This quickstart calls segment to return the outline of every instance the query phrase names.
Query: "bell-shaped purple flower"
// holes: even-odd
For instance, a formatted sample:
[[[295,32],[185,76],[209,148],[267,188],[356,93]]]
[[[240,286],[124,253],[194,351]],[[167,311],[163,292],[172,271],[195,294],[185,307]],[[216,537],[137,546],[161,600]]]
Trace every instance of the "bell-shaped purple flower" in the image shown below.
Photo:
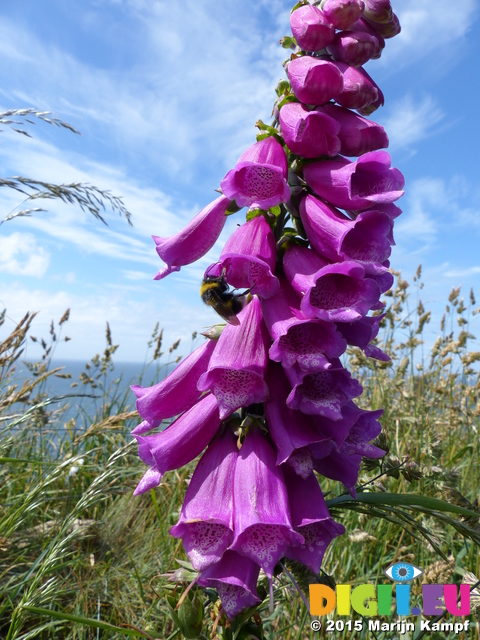
[[[364,210],[365,212],[372,211],[377,211],[385,214],[389,216],[392,221],[400,215],[403,211],[398,206],[392,203],[378,203],[369,208]],[[353,210],[347,210],[347,212],[353,219],[361,212]]]
[[[334,360],[330,369],[307,374],[295,366],[285,370],[286,375],[290,382],[292,390],[287,399],[287,406],[292,409],[301,411],[307,414],[319,415],[334,421],[342,420],[342,408],[353,398],[361,395],[363,389],[361,384],[355,379],[351,378],[350,372],[341,365],[340,360]]]
[[[204,255],[213,247],[223,228],[226,220],[226,211],[230,203],[230,199],[221,196],[200,211],[185,228],[176,235],[166,238],[152,236],[155,243],[157,253],[167,266],[160,270],[153,279],[158,280],[162,279],[174,271],[179,271],[181,266],[187,265],[196,261]]]
[[[372,102],[364,107],[360,107],[356,109],[359,114],[363,116],[369,116],[380,107],[384,105],[384,97],[383,93],[379,90],[377,99]]]
[[[208,340],[188,356],[161,382],[150,387],[142,387],[136,384],[131,387],[137,398],[136,407],[138,412],[144,420],[141,424],[132,431],[132,435],[139,435],[157,426],[165,419],[173,417],[191,408],[197,401],[201,394],[197,387],[198,378],[207,370],[210,359],[216,344],[216,340]]]
[[[365,4],[364,17],[379,23],[389,23],[393,18],[393,12],[390,0],[365,0]]]
[[[314,470],[312,455],[308,447],[302,447],[304,448],[294,450],[293,452],[286,461],[286,464],[298,475],[303,478],[307,478]]]
[[[208,371],[199,378],[198,389],[202,391],[211,390],[217,399],[222,420],[238,408],[265,401],[268,394],[268,388],[264,380],[264,375],[268,359],[267,350],[270,342],[267,330],[263,322],[260,301],[255,295],[252,300],[239,314],[240,326],[226,325],[221,334],[210,362]]]
[[[333,448],[331,452],[325,456],[320,448],[318,458],[315,454],[315,445],[312,445],[313,459],[315,470],[322,475],[331,479],[340,481],[355,498],[355,485],[357,481],[362,457],[367,457],[376,459],[381,457],[386,453],[368,442],[373,439],[381,432],[381,426],[378,419],[384,410],[362,411],[344,443],[339,448]]]
[[[317,479],[313,473],[303,480],[286,466],[284,470],[292,521],[295,530],[303,536],[305,541],[302,545],[295,547],[289,547],[286,552],[287,557],[303,564],[316,574],[319,573],[325,551],[334,538],[345,533],[344,526],[334,521],[329,513]]]
[[[303,174],[307,183],[319,196],[335,206],[349,210],[361,210],[366,209],[377,203],[390,203],[400,198],[403,194],[404,178],[399,170],[391,166],[391,156],[385,151],[373,151],[363,155],[354,162],[342,157],[330,160],[314,162],[304,167]]]
[[[340,127],[337,136],[340,142],[340,149],[339,153],[348,156],[359,156],[368,152],[388,147],[389,142],[387,134],[382,126],[372,121],[362,117],[345,108],[330,103],[318,108],[318,110],[326,114],[337,121]]]
[[[366,356],[385,362],[390,362],[390,357],[372,342],[377,336],[379,329],[379,324],[386,314],[376,316],[370,317],[365,317],[353,323],[336,323],[337,328],[343,336],[349,345],[356,346],[363,350]]]
[[[290,23],[292,32],[299,47],[305,51],[313,52],[320,51],[333,40],[335,33],[335,29],[320,9],[311,5],[303,5],[293,11],[290,16]]]
[[[381,57],[382,52],[385,47],[385,41],[383,37],[375,30],[369,22],[362,17],[351,27],[351,31],[361,32],[365,33],[371,36],[376,40],[377,44],[377,49],[376,53],[372,57],[372,59],[377,59]]]
[[[273,233],[265,217],[260,215],[244,223],[234,231],[227,241],[222,251],[218,264],[208,271],[213,274],[220,273],[225,269],[227,282],[235,288],[248,288],[254,294],[260,297],[271,297],[277,293],[279,286],[278,280],[274,274],[276,263],[276,245]]]
[[[235,471],[234,488],[234,518],[235,540],[230,548],[260,565],[270,579],[272,579],[274,567],[285,554],[287,547],[302,544],[304,538],[293,530],[290,518],[286,488],[282,472],[276,464],[276,456],[274,450],[261,433],[259,427],[254,427],[247,435],[239,454]]]
[[[146,473],[135,490],[133,495],[138,495],[159,485],[163,476],[166,471],[179,468],[190,462],[204,450],[219,428],[221,421],[218,410],[218,406],[214,396],[209,393],[190,409],[184,413],[166,429],[162,432],[147,436],[137,435],[136,438],[139,444],[139,457],[151,467]]]
[[[333,441],[338,449],[343,444],[353,426],[357,421],[363,411],[357,407],[353,401],[349,401],[341,408],[341,420],[334,420],[328,419],[322,416],[312,415],[309,417],[314,421],[315,427],[318,431]]]
[[[327,50],[334,60],[339,61],[354,67],[360,67],[368,61],[378,55],[381,50],[379,38],[362,31],[355,31],[351,30],[347,31],[338,32],[332,42],[328,45]]]
[[[315,250],[332,261],[354,260],[360,262],[365,269],[366,273],[382,273],[387,270],[382,264],[389,258],[391,251],[392,230],[393,222],[386,214],[373,211],[359,214],[355,220],[351,220],[338,210],[313,196],[308,195],[302,200],[299,208],[302,222],[311,244]]]
[[[401,26],[398,18],[394,13],[391,20],[387,23],[378,22],[366,17],[366,19],[376,32],[382,37],[386,39],[393,38],[401,32]]]
[[[178,523],[170,529],[170,534],[183,539],[183,546],[195,570],[201,571],[211,564],[220,560],[223,554],[233,541],[233,481],[237,456],[236,438],[231,430],[226,429],[222,435],[211,443],[197,465],[189,484]]]
[[[313,250],[298,246],[292,246],[285,252],[283,263],[286,276],[296,291],[302,296],[301,309],[305,316],[333,322],[352,322],[367,314],[370,309],[375,308],[379,301],[380,295],[380,289],[378,285],[373,279],[365,277],[365,270],[359,263],[350,261],[334,264],[330,264]]]
[[[325,0],[322,6],[323,13],[338,30],[345,30],[350,29],[353,24],[359,19],[363,12],[365,7],[363,0]]]
[[[316,158],[323,155],[336,156],[340,151],[340,142],[337,136],[340,126],[337,121],[327,115],[320,110],[309,110],[299,103],[285,103],[280,111],[279,118],[282,134],[286,144],[292,152],[305,158]]]
[[[299,101],[305,104],[320,105],[324,104],[333,98],[340,96],[343,90],[343,77],[341,72],[336,63],[307,56],[302,56],[289,62],[287,68],[287,74],[292,87],[293,92]]]
[[[383,94],[377,85],[365,70],[361,67],[354,67],[341,62],[334,63],[342,73],[343,83],[343,89],[341,93],[335,97],[336,102],[344,107],[357,110],[363,109],[375,104],[377,108],[383,104]]]
[[[303,370],[316,370],[324,368],[329,365],[327,358],[339,357],[346,349],[346,343],[336,331],[332,323],[305,317],[300,310],[300,299],[286,279],[280,278],[281,287],[278,294],[273,298],[262,301],[262,308],[265,322],[273,341],[269,353],[270,359],[282,363],[283,367],[290,367],[297,363]]]
[[[221,188],[226,197],[236,201],[238,207],[244,207],[267,209],[290,200],[291,194],[287,179],[288,175],[287,159],[284,150],[274,137],[267,137],[248,148],[240,157],[234,169],[228,171],[221,183]]]
[[[322,443],[325,448],[325,455],[331,451],[333,444],[327,436],[316,429],[314,419],[298,411],[294,411],[286,406],[287,399],[291,391],[291,386],[284,374],[280,365],[270,364],[267,379],[270,390],[270,397],[265,403],[265,415],[268,428],[277,453],[276,464],[279,465],[288,461],[290,457],[297,450],[305,448],[314,443]]]
[[[256,587],[260,568],[258,564],[232,551],[226,551],[219,562],[209,566],[200,576],[197,582],[200,586],[216,588],[220,597],[223,609],[231,621],[244,610],[260,602]]]

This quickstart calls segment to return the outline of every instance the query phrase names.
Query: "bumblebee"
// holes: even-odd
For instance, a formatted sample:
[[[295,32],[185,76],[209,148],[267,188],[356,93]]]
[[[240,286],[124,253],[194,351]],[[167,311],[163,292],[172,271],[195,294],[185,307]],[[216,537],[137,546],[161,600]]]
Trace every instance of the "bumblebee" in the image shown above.
[[[210,306],[227,322],[232,325],[239,325],[240,323],[236,315],[242,310],[246,303],[248,291],[241,293],[236,293],[229,291],[229,286],[226,280],[225,274],[226,270],[224,268],[220,276],[211,276],[206,273],[200,288],[200,294],[204,303]]]

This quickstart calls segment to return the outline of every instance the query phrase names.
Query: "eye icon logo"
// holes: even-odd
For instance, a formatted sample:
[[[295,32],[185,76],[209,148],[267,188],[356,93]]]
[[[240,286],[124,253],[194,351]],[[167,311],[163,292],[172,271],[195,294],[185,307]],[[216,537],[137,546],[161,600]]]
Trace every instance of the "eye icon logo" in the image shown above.
[[[387,568],[384,573],[390,580],[401,583],[405,583],[413,580],[423,574],[423,571],[414,565],[406,563],[394,563]]]

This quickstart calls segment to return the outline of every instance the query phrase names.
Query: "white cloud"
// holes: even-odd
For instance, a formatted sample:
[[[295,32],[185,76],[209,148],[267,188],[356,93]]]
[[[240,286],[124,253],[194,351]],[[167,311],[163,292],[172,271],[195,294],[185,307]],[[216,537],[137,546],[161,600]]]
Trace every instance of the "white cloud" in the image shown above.
[[[391,149],[399,148],[408,148],[435,132],[436,125],[442,121],[445,115],[442,110],[435,102],[431,96],[425,96],[416,102],[411,95],[408,95],[398,102],[393,104],[386,119],[382,123],[388,133]]]
[[[36,238],[30,233],[25,233],[15,232],[9,235],[0,235],[0,271],[11,274],[15,276],[32,276],[38,278],[44,277],[50,262],[50,255],[43,247],[38,246]]]
[[[173,292],[157,283],[151,283],[148,295],[139,295],[137,287],[102,285],[89,294],[81,295],[74,290],[60,290],[53,293],[44,287],[26,287],[18,285],[2,286],[0,301],[1,308],[6,308],[8,321],[5,330],[12,329],[27,311],[39,311],[32,326],[32,335],[48,340],[51,319],[57,323],[67,308],[71,309],[69,321],[63,326],[61,338],[68,336],[72,338],[70,342],[58,344],[55,355],[63,359],[88,360],[96,353],[102,353],[105,347],[105,329],[107,320],[111,328],[113,343],[121,345],[115,357],[119,361],[143,362],[146,353],[147,342],[157,321],[164,330],[164,344],[166,349],[180,337],[181,345],[176,355],[189,353],[191,349],[191,338],[193,331],[198,331],[215,322],[215,314],[202,304],[197,290],[193,296],[178,298],[178,291]],[[31,360],[41,354],[37,343],[27,342],[28,348],[24,359]]]
[[[464,38],[478,16],[479,8],[477,0],[463,0],[454,4],[449,0],[404,0],[396,4],[394,8],[399,18],[402,29],[400,35],[392,39],[387,40],[387,45],[381,60],[384,67],[390,67],[397,70],[399,66],[406,66],[414,64],[421,58],[425,58],[435,52],[436,56],[431,58],[430,64],[452,64],[456,56],[460,52]]]
[[[480,266],[473,266],[468,268],[462,269],[452,269],[445,272],[444,275],[447,277],[463,277],[461,278],[468,277],[474,275],[480,274]]]

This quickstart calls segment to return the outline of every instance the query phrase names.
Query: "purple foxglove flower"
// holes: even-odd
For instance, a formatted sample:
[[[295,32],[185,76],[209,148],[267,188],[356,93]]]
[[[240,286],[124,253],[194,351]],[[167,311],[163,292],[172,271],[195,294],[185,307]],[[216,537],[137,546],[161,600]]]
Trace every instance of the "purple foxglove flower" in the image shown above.
[[[267,379],[270,391],[270,397],[265,403],[265,416],[270,435],[275,446],[277,454],[276,464],[279,465],[288,461],[294,451],[305,448],[314,443],[322,443],[325,448],[325,455],[331,451],[333,444],[328,437],[317,430],[313,419],[303,413],[289,409],[286,405],[287,398],[291,390],[291,386],[285,376],[280,365],[270,364]]]
[[[357,110],[366,108],[375,103],[377,106],[383,105],[383,95],[378,86],[369,75],[362,67],[354,67],[341,62],[334,63],[342,73],[343,81],[343,89],[341,93],[335,97],[336,102],[341,105],[348,108]],[[377,103],[381,95],[381,103]]]
[[[303,174],[308,186],[312,188],[316,194],[334,206],[349,210],[361,210],[366,209],[377,203],[390,203],[400,198],[403,194],[404,178],[399,170],[391,167],[391,156],[385,151],[373,151],[363,155],[354,162],[342,157],[312,163],[304,167]]]
[[[136,408],[144,421],[132,431],[132,435],[139,435],[157,426],[165,419],[173,417],[191,408],[197,401],[202,393],[197,388],[198,377],[207,370],[210,359],[216,344],[216,340],[208,340],[196,349],[175,368],[173,372],[161,382],[150,387],[142,387],[134,384],[131,388],[137,397]]]
[[[359,156],[365,153],[379,149],[388,147],[389,142],[387,134],[382,126],[372,121],[362,117],[345,108],[330,103],[318,108],[318,110],[333,118],[339,123],[340,129],[337,135],[341,145],[339,153],[348,156]]]
[[[294,450],[285,463],[298,475],[303,478],[307,478],[314,470],[313,463],[313,458],[311,453],[308,448],[304,447],[304,448]]]
[[[292,12],[290,16],[290,23],[293,35],[299,47],[306,51],[313,52],[320,51],[333,40],[335,33],[335,29],[320,9],[311,5],[303,5]]]
[[[361,384],[355,379],[351,378],[350,374],[341,364],[339,360],[334,360],[330,369],[308,374],[301,371],[295,366],[285,370],[286,375],[290,382],[292,390],[287,399],[287,406],[292,409],[301,411],[307,414],[319,415],[334,421],[342,420],[342,408],[353,398],[361,395],[363,389]]]
[[[340,96],[343,90],[343,79],[342,74],[336,63],[307,56],[303,56],[295,59],[289,62],[287,68],[287,74],[294,93],[298,100],[304,104],[321,105],[327,102],[333,98]]]
[[[356,493],[354,488],[357,481],[362,457],[379,458],[386,452],[368,443],[380,433],[381,426],[377,419],[382,414],[383,410],[376,411],[362,411],[345,441],[338,449],[333,449],[327,456],[323,455],[323,450],[320,449],[320,455],[316,456],[314,451],[315,445],[312,445],[315,471],[331,479],[341,481],[355,498]]]
[[[276,465],[274,450],[261,433],[258,427],[253,427],[246,437],[237,460],[234,482],[234,521],[235,539],[230,549],[235,551],[259,564],[271,580],[274,567],[285,554],[287,547],[303,544],[303,537],[293,530],[290,519],[286,487],[281,470]]]
[[[385,47],[385,41],[383,37],[376,31],[368,21],[361,17],[351,28],[352,31],[363,32],[368,34],[377,40],[377,49],[376,53],[372,57],[372,59],[377,59],[381,57],[382,52]]]
[[[277,293],[279,286],[278,280],[274,274],[276,263],[276,245],[273,233],[265,217],[261,215],[244,223],[234,231],[227,241],[222,251],[218,265],[208,271],[219,275],[225,268],[227,283],[236,288],[248,288],[256,295],[260,297],[271,297]]]
[[[226,210],[230,203],[229,199],[224,196],[220,196],[197,214],[191,222],[181,231],[176,235],[166,238],[152,236],[155,243],[157,253],[167,266],[160,270],[153,279],[158,280],[162,279],[174,271],[179,271],[181,266],[193,263],[203,256],[213,247],[223,228],[226,220]]]
[[[358,68],[377,55],[380,49],[378,36],[377,38],[365,32],[355,31],[346,31],[338,32],[332,42],[327,48],[328,53],[332,55],[333,59]]]
[[[219,562],[209,566],[201,575],[197,581],[200,586],[215,588],[220,596],[223,608],[228,618],[232,620],[244,610],[260,602],[256,588],[260,567],[253,561],[232,551],[226,551]]]
[[[350,29],[353,24],[359,19],[363,12],[365,7],[363,0],[325,0],[322,7],[323,13],[338,30],[345,30]]]
[[[393,12],[390,0],[365,0],[365,4],[364,17],[379,23],[389,23],[393,18]]]
[[[239,314],[240,326],[226,325],[221,334],[210,362],[208,371],[199,378],[198,389],[202,391],[211,390],[217,399],[222,420],[238,408],[265,401],[268,394],[268,388],[264,380],[264,375],[268,359],[267,350],[270,342],[267,330],[263,322],[260,301],[255,295],[252,300]]]
[[[392,203],[380,203],[375,205],[363,211],[378,211],[387,215],[393,220],[399,216],[403,211],[396,205]],[[361,212],[353,210],[348,210],[347,212],[353,219]]]
[[[288,174],[287,159],[282,146],[272,137],[267,137],[248,148],[240,157],[234,169],[229,170],[221,182],[221,189],[227,198],[234,199],[239,207],[247,206],[253,208],[259,208],[266,209],[289,201],[291,196],[290,188],[287,181]]]
[[[311,416],[317,430],[324,435],[331,439],[336,444],[337,448],[341,446],[347,437],[351,429],[363,411],[357,407],[354,402],[349,401],[342,407],[341,412],[342,416],[341,420],[331,420],[321,416]]]
[[[365,317],[353,323],[337,323],[337,328],[341,333],[349,345],[356,346],[363,350],[366,356],[386,362],[390,362],[390,357],[378,347],[371,343],[377,336],[379,329],[379,324],[386,314],[384,314],[372,317]]]
[[[377,283],[371,278],[365,278],[365,270],[359,263],[350,261],[334,264],[330,264],[313,250],[298,246],[293,246],[285,252],[283,260],[285,274],[295,290],[302,296],[301,309],[304,315],[310,318],[314,317],[331,322],[352,322],[367,314],[369,310],[377,305],[380,297],[380,289]]]
[[[176,469],[190,462],[202,452],[213,437],[220,426],[221,420],[219,416],[217,403],[213,394],[208,394],[190,409],[183,414],[164,431],[153,435],[144,436],[140,435],[136,436],[139,446],[139,457],[151,467],[146,473],[135,490],[133,495],[139,495],[160,484],[161,479],[166,471]]]
[[[282,134],[286,144],[292,152],[305,158],[316,158],[323,155],[336,156],[340,151],[340,142],[337,136],[340,126],[337,121],[318,110],[308,110],[302,104],[289,102],[280,109],[279,118]]]
[[[379,22],[373,20],[368,17],[366,19],[378,34],[383,38],[387,39],[397,36],[401,31],[401,26],[397,17],[394,13],[391,20],[387,23],[383,23]]]
[[[372,273],[367,276],[373,279],[379,287],[381,293],[385,293],[387,291],[392,287],[394,280],[393,276],[390,272],[385,270],[386,271],[374,274]],[[371,310],[379,310],[384,308],[385,304],[380,300],[377,304],[371,307]],[[390,265],[389,261],[386,261],[382,266],[388,269]]]
[[[319,573],[325,551],[334,538],[345,533],[344,526],[334,521],[329,514],[324,498],[317,479],[313,473],[304,479],[293,473],[287,466],[284,471],[287,488],[292,521],[295,530],[303,536],[305,541],[302,545],[295,547],[289,547],[286,552],[286,556],[303,564],[316,574]]]
[[[300,304],[299,298],[286,279],[280,278],[281,285],[279,293],[273,298],[262,301],[262,309],[265,322],[273,341],[269,354],[270,359],[282,363],[283,367],[289,367],[296,363],[304,370],[316,370],[324,368],[329,365],[327,358],[339,357],[346,349],[346,343],[336,331],[331,322],[325,322],[305,317],[299,308]]]
[[[377,99],[372,102],[364,107],[360,107],[356,109],[359,114],[365,116],[369,116],[380,107],[384,105],[384,96],[380,89],[378,89],[378,95]]]
[[[183,546],[195,570],[201,571],[211,564],[220,560],[223,554],[233,541],[233,481],[236,462],[238,454],[235,434],[226,428],[225,433],[211,443],[197,465],[189,484],[178,523],[170,529],[170,534],[183,539]]]
[[[361,263],[367,274],[383,273],[387,270],[383,265],[390,255],[391,251],[392,229],[393,223],[388,215],[375,211],[359,214],[355,220],[349,219],[338,210],[313,196],[308,195],[301,201],[299,209],[303,225],[313,248],[331,261],[355,260]]]
[[[324,457],[313,458],[314,468],[319,474],[331,479],[341,482],[351,494],[354,497],[356,497],[355,485],[356,485],[360,468],[362,455],[351,455],[349,456],[342,454],[340,450],[333,449],[330,454]]]
[[[359,416],[355,424],[351,429],[347,438],[339,449],[346,455],[358,454],[364,457],[375,459],[385,456],[385,451],[371,444],[370,441],[376,438],[381,432],[382,427],[378,419],[383,413],[383,409],[371,411],[363,410]]]

